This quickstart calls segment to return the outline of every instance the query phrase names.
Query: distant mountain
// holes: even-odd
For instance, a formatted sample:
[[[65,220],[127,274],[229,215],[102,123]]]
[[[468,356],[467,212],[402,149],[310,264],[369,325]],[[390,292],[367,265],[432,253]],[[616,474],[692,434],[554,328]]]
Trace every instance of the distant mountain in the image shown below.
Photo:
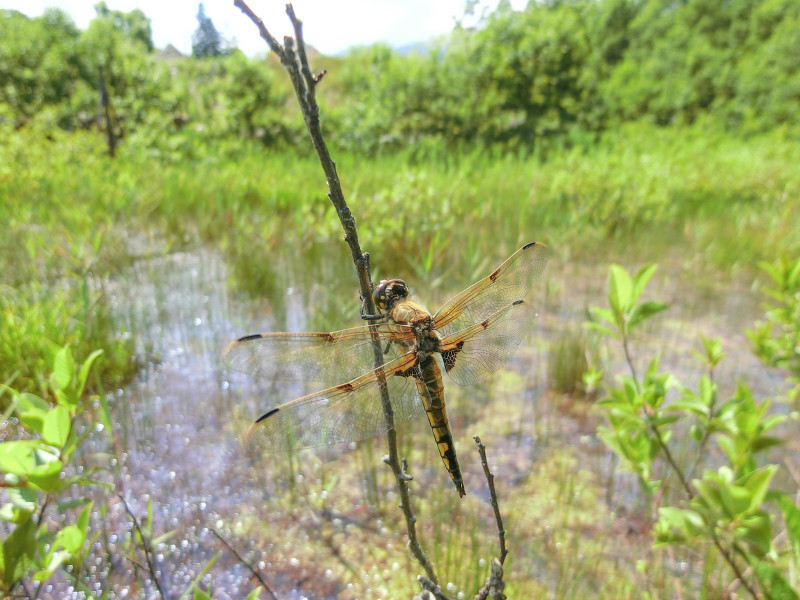
[[[401,55],[408,55],[414,53],[426,54],[429,50],[430,40],[426,41],[411,42],[398,46],[391,46],[392,50]],[[352,46],[334,54],[333,57],[341,58],[346,57],[354,48],[371,46],[368,44],[363,44],[365,45]]]
[[[416,42],[412,42],[394,47],[394,50],[401,55],[408,55],[414,53],[427,54],[429,50],[429,41],[418,41]]]

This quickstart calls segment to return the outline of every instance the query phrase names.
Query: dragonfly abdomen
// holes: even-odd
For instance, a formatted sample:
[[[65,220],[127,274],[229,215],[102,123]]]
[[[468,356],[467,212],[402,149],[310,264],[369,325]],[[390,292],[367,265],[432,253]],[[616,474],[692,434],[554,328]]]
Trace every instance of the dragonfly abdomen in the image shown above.
[[[438,450],[445,466],[459,493],[463,497],[465,493],[462,477],[446,413],[442,376],[438,365],[432,357],[429,357],[419,363],[421,378],[416,381]]]

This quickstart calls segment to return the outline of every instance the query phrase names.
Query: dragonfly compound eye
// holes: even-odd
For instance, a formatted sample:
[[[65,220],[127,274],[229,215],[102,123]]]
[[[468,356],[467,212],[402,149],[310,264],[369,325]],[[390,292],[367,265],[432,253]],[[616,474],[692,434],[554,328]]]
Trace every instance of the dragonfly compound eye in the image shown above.
[[[375,288],[373,294],[373,298],[374,302],[379,309],[384,310],[386,307],[387,293],[386,289],[389,282],[383,279]]]
[[[377,307],[383,310],[390,309],[395,302],[408,296],[408,288],[404,281],[399,279],[392,279],[390,280],[382,280],[375,288],[373,294],[373,298]]]

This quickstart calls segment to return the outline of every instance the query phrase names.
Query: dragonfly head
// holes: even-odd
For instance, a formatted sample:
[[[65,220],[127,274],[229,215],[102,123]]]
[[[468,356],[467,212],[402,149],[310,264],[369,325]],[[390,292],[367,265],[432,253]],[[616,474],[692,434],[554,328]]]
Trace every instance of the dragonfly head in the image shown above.
[[[373,294],[374,301],[377,307],[383,311],[391,310],[395,303],[408,297],[409,291],[405,282],[400,279],[390,279],[388,280],[382,280],[375,288]]]

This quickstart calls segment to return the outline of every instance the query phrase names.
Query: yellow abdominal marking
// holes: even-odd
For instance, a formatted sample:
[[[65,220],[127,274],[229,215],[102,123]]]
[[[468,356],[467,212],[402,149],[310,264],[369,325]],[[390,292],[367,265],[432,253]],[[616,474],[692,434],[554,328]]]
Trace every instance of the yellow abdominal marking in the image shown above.
[[[439,448],[441,454],[443,455],[449,450],[449,446],[450,445],[445,442],[441,442],[437,444]],[[443,457],[446,462],[447,459]]]

